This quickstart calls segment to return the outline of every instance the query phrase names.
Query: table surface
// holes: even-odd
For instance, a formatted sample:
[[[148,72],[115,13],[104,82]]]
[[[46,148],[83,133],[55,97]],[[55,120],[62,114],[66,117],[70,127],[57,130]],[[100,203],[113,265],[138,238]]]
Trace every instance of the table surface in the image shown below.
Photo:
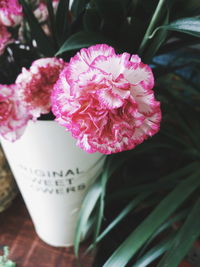
[[[52,247],[42,242],[36,234],[31,220],[24,203],[19,195],[13,202],[11,206],[5,211],[0,214],[0,246],[6,245],[10,247],[10,259],[17,263],[17,267],[74,267],[79,266],[74,256],[73,252],[73,248],[58,248]],[[92,256],[82,256],[81,265],[83,267],[92,267]],[[80,251],[80,255],[82,255],[88,245],[83,243]]]

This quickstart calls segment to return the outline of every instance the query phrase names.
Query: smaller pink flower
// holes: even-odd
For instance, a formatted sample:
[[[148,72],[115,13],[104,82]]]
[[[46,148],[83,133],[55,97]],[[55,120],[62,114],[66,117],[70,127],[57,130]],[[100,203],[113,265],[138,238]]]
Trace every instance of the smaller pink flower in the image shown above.
[[[34,14],[36,18],[37,18],[39,22],[43,22],[47,21],[48,17],[48,11],[47,6],[45,1],[40,1],[39,5],[37,7],[34,11]],[[53,6],[54,11],[55,13],[59,2],[59,0],[53,0],[52,4]]]
[[[18,0],[0,0],[0,24],[11,27],[18,25],[21,21],[23,16],[22,7],[19,3]]]
[[[8,44],[12,42],[11,35],[7,30],[7,28],[5,26],[1,25],[0,26],[0,54],[1,56],[4,52],[5,48]]]
[[[64,68],[65,64],[62,59],[52,58],[43,58],[37,60],[33,62],[29,70],[25,68],[22,69],[22,73],[17,77],[16,82],[19,86],[20,90],[20,96],[22,101],[24,102],[33,118],[34,119],[38,118],[42,114],[46,114],[50,112],[51,108],[51,95],[53,87],[57,80],[62,69]]]
[[[0,134],[6,139],[11,142],[15,141],[19,138],[21,137],[30,118],[25,107],[19,99],[18,92],[18,87],[15,85],[2,85],[1,83],[0,88]]]

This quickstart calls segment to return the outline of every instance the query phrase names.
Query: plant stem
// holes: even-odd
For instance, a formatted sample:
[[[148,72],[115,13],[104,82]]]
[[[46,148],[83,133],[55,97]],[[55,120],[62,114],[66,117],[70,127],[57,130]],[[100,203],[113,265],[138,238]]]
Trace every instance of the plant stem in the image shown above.
[[[153,31],[155,27],[155,25],[156,25],[159,18],[160,11],[162,8],[165,2],[165,0],[159,0],[159,2],[153,15],[149,25],[147,29],[145,34],[138,51],[138,54],[141,56],[145,48],[148,41],[149,37]]]

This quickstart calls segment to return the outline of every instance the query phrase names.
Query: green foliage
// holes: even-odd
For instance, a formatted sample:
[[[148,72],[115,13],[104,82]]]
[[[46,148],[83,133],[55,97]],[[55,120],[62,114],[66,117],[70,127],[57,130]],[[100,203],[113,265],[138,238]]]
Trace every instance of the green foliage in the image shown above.
[[[24,11],[25,15],[26,13],[26,18],[30,26],[31,32],[33,36],[34,39],[36,40],[38,49],[43,55],[47,56],[51,56],[53,55],[55,50],[54,49],[52,44],[48,37],[47,37],[36,19],[27,3],[23,0],[20,0],[21,5],[22,4]]]
[[[58,42],[61,46],[65,40],[67,35],[69,32],[69,16],[68,12],[69,4],[69,0],[60,0],[58,6],[56,14],[55,23],[55,31],[56,37],[58,40]]]
[[[189,64],[191,73],[190,78],[169,72],[185,66],[185,52],[181,54],[167,66],[163,66],[156,63],[156,73],[159,77],[156,82],[156,89],[162,104],[163,120],[160,133],[150,140],[131,151],[113,155],[108,157],[110,171],[104,196],[104,219],[102,229],[88,248],[87,253],[98,245],[98,251],[94,267],[107,266],[124,266],[145,267],[152,263],[161,258],[160,266],[177,266],[189,251],[194,241],[200,236],[199,229],[199,220],[197,214],[200,214],[198,197],[200,189],[199,177],[200,173],[200,150],[199,135],[200,131],[199,112],[199,103],[200,95],[199,86],[192,81],[192,74],[199,62],[195,58],[195,52],[189,58]],[[95,202],[89,217],[96,217],[99,208],[98,201]],[[99,189],[98,199],[101,194],[101,185],[99,180]],[[174,223],[178,223],[179,227],[174,229]],[[83,215],[87,204],[81,211]],[[141,215],[147,210],[147,215]],[[197,218],[197,222],[193,223],[195,217]],[[147,167],[150,160],[150,169]],[[174,65],[175,61],[177,65],[175,69]]]
[[[99,33],[93,33],[85,31],[81,31],[77,33],[76,33],[66,40],[66,42],[64,43],[56,54],[57,55],[73,50],[78,50],[84,47],[88,47],[92,45],[100,43],[104,43],[106,42],[106,38]]]
[[[5,247],[3,248],[4,254],[3,256],[0,256],[0,266],[3,267],[16,267],[16,264],[12,261],[8,259],[9,255],[9,251],[8,247]]]
[[[191,18],[183,18],[170,23],[167,25],[160,26],[157,28],[155,30],[149,38],[150,40],[158,30],[163,29],[170,31],[174,31],[186,33],[197,37],[200,37],[200,17],[195,17]]]

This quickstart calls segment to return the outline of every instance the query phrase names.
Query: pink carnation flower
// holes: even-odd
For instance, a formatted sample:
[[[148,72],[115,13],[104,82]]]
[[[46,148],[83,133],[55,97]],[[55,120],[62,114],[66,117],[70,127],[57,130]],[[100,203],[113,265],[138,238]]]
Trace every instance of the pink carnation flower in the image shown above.
[[[32,115],[34,119],[38,118],[42,114],[46,114],[50,112],[51,108],[51,95],[53,87],[57,80],[61,70],[63,69],[65,64],[62,59],[52,58],[43,58],[37,60],[33,62],[29,70],[25,68],[22,69],[22,73],[17,77],[16,82],[19,86],[20,90],[20,96],[22,100],[26,105],[28,109],[30,114]]]
[[[0,24],[4,25],[5,26],[15,26],[19,24],[21,22],[23,14],[22,11],[22,7],[19,3],[18,0],[0,0]]]
[[[0,134],[6,139],[13,142],[20,138],[24,131],[27,123],[30,118],[27,114],[26,108],[24,107],[17,94],[18,89],[16,85],[0,85]]]
[[[139,57],[136,55],[131,56],[127,53],[116,55],[114,49],[106,45],[102,44],[83,49],[72,58],[69,63],[62,72],[52,94],[53,110],[57,121],[62,125],[68,129],[77,140],[77,145],[86,151],[92,153],[98,151],[105,154],[109,154],[131,149],[144,141],[147,137],[155,134],[159,129],[160,122],[161,118],[160,103],[155,100],[152,89],[154,85],[154,79],[150,67],[142,63]]]
[[[7,30],[7,28],[5,26],[1,25],[0,26],[0,54],[1,56],[4,52],[6,46],[11,42],[12,42],[11,35]]]

